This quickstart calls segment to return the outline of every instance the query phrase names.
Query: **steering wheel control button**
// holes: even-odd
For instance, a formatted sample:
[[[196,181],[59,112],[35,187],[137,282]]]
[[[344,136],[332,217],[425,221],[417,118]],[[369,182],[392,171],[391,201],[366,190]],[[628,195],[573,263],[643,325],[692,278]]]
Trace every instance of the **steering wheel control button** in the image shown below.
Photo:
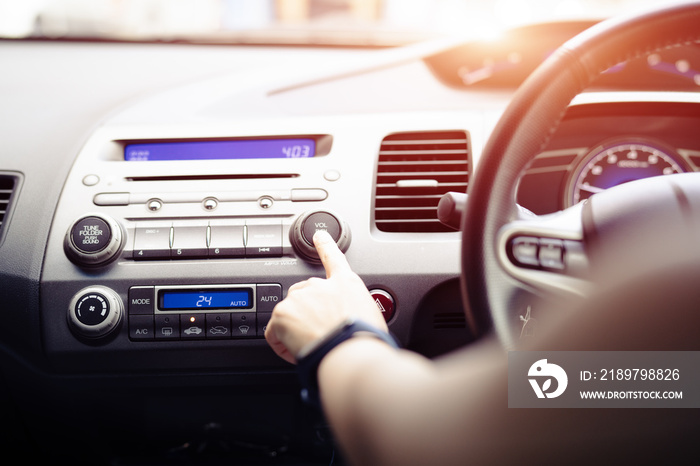
[[[579,241],[565,240],[564,243],[564,255],[565,267],[568,274],[575,276],[586,277],[589,272],[589,266],[588,257],[584,249],[583,243]]]
[[[510,257],[514,264],[522,267],[539,269],[554,272],[564,272],[575,275],[585,275],[588,269],[588,263],[581,241],[564,240],[553,238],[542,238],[526,236],[519,236],[510,241]]]
[[[105,216],[96,214],[83,217],[74,222],[69,228],[64,241],[64,250],[68,258],[77,265],[86,266],[96,266],[104,264],[114,259],[122,249],[124,236],[120,225],[114,220]]]
[[[171,256],[171,235],[172,225],[147,225],[145,224],[136,226],[135,233],[133,255],[134,260],[155,259],[169,259]]]
[[[319,264],[320,260],[317,252],[313,244],[313,237],[316,232],[320,230],[327,231],[343,252],[347,251],[351,240],[350,231],[347,225],[340,220],[338,216],[332,213],[324,211],[317,211],[313,212],[308,212],[297,218],[293,226],[290,230],[290,241],[296,252],[305,260],[309,262]]]
[[[564,252],[563,241],[556,239],[552,239],[544,238],[539,240],[539,254],[538,256],[541,267],[551,269],[562,270],[565,268],[564,261]]]
[[[257,299],[256,306],[257,312],[272,312],[277,303],[282,300],[282,289],[280,284],[259,284],[256,288],[256,293]]]
[[[128,295],[128,313],[131,315],[152,315],[154,312],[154,287],[150,286],[141,286],[139,287],[130,287]]]
[[[538,267],[540,265],[538,255],[539,243],[539,239],[534,237],[517,237],[512,241],[511,248],[513,257],[519,265]]]
[[[78,336],[91,339],[101,338],[106,336],[116,329],[121,321],[123,313],[123,304],[119,295],[109,288],[98,286],[92,286],[79,291],[71,300],[68,311],[68,321],[71,328]]]
[[[386,291],[382,289],[373,289],[369,291],[371,296],[378,308],[381,312],[386,322],[389,322],[395,313],[395,301],[392,295]]]

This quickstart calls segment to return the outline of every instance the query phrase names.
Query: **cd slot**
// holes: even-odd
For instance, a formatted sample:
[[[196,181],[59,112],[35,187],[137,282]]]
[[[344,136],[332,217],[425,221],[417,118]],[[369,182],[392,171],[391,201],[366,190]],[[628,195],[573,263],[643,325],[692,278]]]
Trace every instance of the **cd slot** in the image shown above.
[[[140,176],[126,177],[125,180],[131,182],[154,181],[187,181],[210,180],[230,180],[253,179],[279,179],[296,178],[301,175],[294,173],[281,173],[279,174],[224,174],[202,175],[178,175]]]

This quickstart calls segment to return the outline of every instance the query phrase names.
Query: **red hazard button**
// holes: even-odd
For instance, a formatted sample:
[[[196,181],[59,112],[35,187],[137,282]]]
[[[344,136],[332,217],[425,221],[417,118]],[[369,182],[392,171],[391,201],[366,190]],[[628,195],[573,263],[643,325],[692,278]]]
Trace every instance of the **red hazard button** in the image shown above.
[[[395,312],[395,301],[391,294],[384,290],[380,289],[371,289],[370,293],[377,306],[382,313],[386,322],[388,322],[393,316]]]

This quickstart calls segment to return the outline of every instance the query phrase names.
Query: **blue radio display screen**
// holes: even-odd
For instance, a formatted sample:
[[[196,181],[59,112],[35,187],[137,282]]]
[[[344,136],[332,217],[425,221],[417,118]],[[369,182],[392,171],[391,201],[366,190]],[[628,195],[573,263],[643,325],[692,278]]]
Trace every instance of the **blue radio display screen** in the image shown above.
[[[267,159],[290,159],[315,157],[316,141],[310,138],[294,138],[292,139],[268,139],[246,140],[206,141],[165,142],[157,143],[136,143],[126,145],[124,151],[124,161],[178,161],[201,160]]]
[[[203,289],[201,290],[160,290],[159,308],[162,310],[183,310],[216,309],[248,309],[252,308],[252,293],[250,289],[212,290]]]

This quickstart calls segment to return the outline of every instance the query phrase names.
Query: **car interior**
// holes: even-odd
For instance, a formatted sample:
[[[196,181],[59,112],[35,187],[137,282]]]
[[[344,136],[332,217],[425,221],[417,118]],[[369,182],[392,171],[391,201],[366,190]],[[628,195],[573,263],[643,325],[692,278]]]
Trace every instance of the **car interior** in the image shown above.
[[[509,28],[496,37],[438,37],[395,44],[283,42],[248,37],[235,42],[204,36],[192,40],[52,35],[0,38],[0,313],[0,420],[3,448],[23,459],[99,465],[240,464],[343,464],[342,454],[322,413],[302,403],[295,367],[274,355],[263,335],[273,310],[295,282],[326,275],[311,240],[318,228],[329,232],[365,284],[401,346],[432,359],[495,340],[508,352],[536,334],[526,320],[546,318],[535,305],[543,296],[586,297],[607,263],[674,255],[680,241],[694,241],[700,155],[700,3],[684,2],[620,17],[534,22]],[[31,20],[35,31],[49,20],[40,16]]]

